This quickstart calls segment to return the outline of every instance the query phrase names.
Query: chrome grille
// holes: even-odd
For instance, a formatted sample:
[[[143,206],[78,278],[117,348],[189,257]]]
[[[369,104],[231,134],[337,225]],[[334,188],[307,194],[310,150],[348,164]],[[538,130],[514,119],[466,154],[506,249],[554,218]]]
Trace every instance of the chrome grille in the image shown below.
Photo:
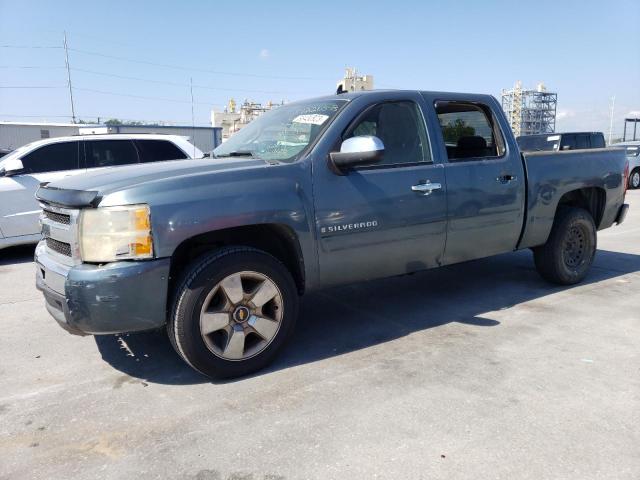
[[[43,210],[44,216],[54,222],[59,223],[65,225],[70,225],[71,219],[70,215],[66,214],[59,213],[48,210]]]
[[[45,239],[47,247],[51,250],[65,256],[70,257],[72,256],[71,247],[69,243],[62,242],[49,237],[46,237]]]
[[[46,246],[46,251],[50,254],[56,257],[56,261],[64,265],[71,266],[80,264],[81,260],[79,252],[78,231],[78,219],[80,211],[76,209],[71,209],[57,206],[45,203],[41,203],[42,210],[40,218],[42,226],[43,242]]]

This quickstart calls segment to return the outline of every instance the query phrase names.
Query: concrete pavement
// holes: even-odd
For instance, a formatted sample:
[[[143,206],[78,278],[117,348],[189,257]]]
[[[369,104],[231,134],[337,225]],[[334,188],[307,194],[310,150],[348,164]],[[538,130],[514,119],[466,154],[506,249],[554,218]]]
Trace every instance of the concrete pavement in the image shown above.
[[[161,333],[83,338],[68,335],[49,317],[34,285],[33,248],[0,251],[0,479],[172,478],[186,479],[367,479],[371,478],[478,479],[640,479],[640,204],[640,190],[627,194],[631,209],[624,225],[599,233],[599,252],[588,281],[571,289],[548,285],[536,275],[530,252],[524,251],[413,275],[324,291],[305,298],[297,331],[287,349],[270,368],[250,378],[213,384],[182,363]]]

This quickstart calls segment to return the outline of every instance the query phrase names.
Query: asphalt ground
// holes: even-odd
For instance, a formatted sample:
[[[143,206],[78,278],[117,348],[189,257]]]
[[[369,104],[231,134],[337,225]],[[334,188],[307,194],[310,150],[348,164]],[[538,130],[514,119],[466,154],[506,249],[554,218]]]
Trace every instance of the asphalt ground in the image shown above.
[[[272,366],[251,377],[225,382],[210,382],[180,361],[163,333],[78,338],[65,333],[45,311],[43,300],[34,285],[33,247],[0,250],[0,479],[178,478],[187,480],[274,479],[634,479],[640,478],[640,190],[626,195],[631,208],[625,224],[599,233],[599,249],[592,272],[583,284],[567,288],[546,284],[535,272],[530,251],[519,252],[408,276],[323,291],[305,297],[297,330],[287,348]]]

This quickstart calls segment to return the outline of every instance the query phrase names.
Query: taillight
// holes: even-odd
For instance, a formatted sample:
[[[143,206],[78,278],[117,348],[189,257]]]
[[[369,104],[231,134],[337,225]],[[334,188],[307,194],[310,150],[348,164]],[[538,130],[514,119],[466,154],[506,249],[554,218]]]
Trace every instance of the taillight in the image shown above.
[[[626,194],[628,188],[629,182],[629,162],[628,159],[625,163],[625,165],[623,177],[624,184],[623,199]]]

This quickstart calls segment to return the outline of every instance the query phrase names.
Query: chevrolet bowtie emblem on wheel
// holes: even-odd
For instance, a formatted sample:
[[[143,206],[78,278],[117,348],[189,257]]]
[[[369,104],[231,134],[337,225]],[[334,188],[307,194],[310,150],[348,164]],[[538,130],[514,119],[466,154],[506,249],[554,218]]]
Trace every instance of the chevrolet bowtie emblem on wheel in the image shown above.
[[[238,306],[240,307],[237,307],[233,314],[233,317],[236,322],[241,323],[248,319],[249,315],[249,311],[247,307],[242,306]]]

